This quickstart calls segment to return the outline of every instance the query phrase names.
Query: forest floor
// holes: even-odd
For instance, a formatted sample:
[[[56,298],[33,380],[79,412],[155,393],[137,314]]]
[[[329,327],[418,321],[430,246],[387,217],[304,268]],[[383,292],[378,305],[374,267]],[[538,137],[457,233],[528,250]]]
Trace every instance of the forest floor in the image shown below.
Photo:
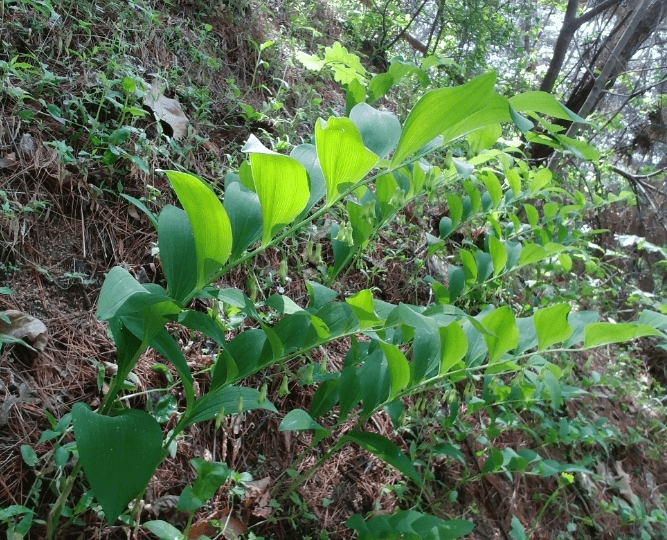
[[[30,445],[41,458],[52,448],[52,440],[38,443],[43,432],[53,427],[44,410],[60,420],[77,401],[98,405],[105,389],[99,376],[111,374],[116,354],[104,324],[95,319],[96,302],[106,272],[120,264],[143,282],[161,282],[164,277],[151,249],[158,239],[147,218],[117,194],[120,182],[124,193],[140,198],[156,192],[155,208],[172,200],[167,179],[153,170],[169,161],[156,153],[149,162],[149,174],[130,164],[121,175],[99,164],[92,168],[64,162],[54,148],[41,143],[65,140],[77,150],[77,139],[51,115],[30,123],[16,114],[14,97],[0,94],[0,189],[3,195],[0,259],[0,285],[14,292],[0,297],[0,311],[15,310],[43,322],[45,341],[31,341],[36,350],[5,344],[0,355],[0,508],[26,504],[35,480],[35,469],[27,465],[20,447]],[[579,476],[572,486],[560,487],[559,478],[505,473],[482,474],[488,417],[461,409],[457,456],[442,454],[431,464],[433,494],[421,508],[445,518],[470,519],[475,525],[471,540],[521,538],[513,528],[513,515],[534,538],[666,538],[667,452],[663,387],[667,386],[665,352],[646,341],[625,351],[609,348],[577,357],[571,384],[591,387],[586,394],[567,401],[553,429],[585,416],[591,433],[568,445],[564,436],[539,445],[531,436],[531,428],[548,420],[526,414],[526,429],[508,427],[493,440],[495,448],[531,448],[558,462],[584,463],[595,474]],[[225,462],[233,470],[251,475],[240,487],[220,491],[196,517],[196,532],[214,537],[220,531],[208,525],[213,519],[230,521],[223,539],[246,530],[263,538],[349,538],[353,534],[343,524],[353,514],[411,508],[422,496],[397,473],[363,450],[348,446],[328,462],[280,508],[270,505],[270,489],[289,472],[295,457],[308,447],[308,436],[277,431],[285,410],[308,409],[314,388],[292,385],[287,396],[280,392],[282,373],[256,375],[255,385],[268,382],[268,397],[280,411],[278,415],[263,411],[229,416],[217,430],[213,421],[189,428],[175,455],[160,466],[144,498],[143,520],[160,518],[182,527],[185,519],[175,511],[179,494],[196,476],[188,462],[194,456]],[[336,285],[341,293],[375,286],[386,301],[426,304],[430,294],[416,263],[424,246],[401,244],[401,226],[434,230],[447,205],[434,203],[419,213],[409,206],[404,219],[376,241],[375,250]],[[276,130],[273,124],[221,110],[230,98],[223,92],[226,103],[211,104],[207,122],[193,122],[185,166],[206,178],[235,164],[229,157],[253,130]],[[281,283],[277,274],[283,254],[275,249],[225,276],[219,285],[248,290],[249,279],[257,282],[260,296],[279,291],[303,306],[307,301],[304,281],[318,275],[316,267],[302,261],[303,246],[295,243],[284,248],[290,253],[289,280]],[[261,93],[241,83],[254,79],[252,49],[238,38],[223,13],[206,20],[220,41],[238,45],[223,61],[236,64],[236,83],[256,110],[261,107]],[[167,392],[165,374],[152,368],[160,356],[149,350],[134,371],[136,389],[127,403],[143,411]],[[434,413],[426,411],[423,423],[415,419],[408,430],[396,431],[388,415],[381,413],[371,418],[372,429],[394,440],[407,453],[440,429]],[[94,509],[87,510],[80,521],[64,528],[58,538],[151,538],[148,532],[123,525],[103,527]],[[164,70],[178,60],[193,78],[209,79],[208,91],[215,97],[216,79],[160,45],[165,33],[140,46]],[[181,332],[180,339],[194,372],[211,364],[211,354],[204,339]],[[39,37],[23,35],[8,24],[2,38],[21,47],[45,47],[47,29],[37,29]],[[189,33],[194,14],[186,9],[164,14],[162,23]],[[330,371],[342,366],[346,348],[340,343],[315,354],[326,354]],[[79,92],[60,58],[50,69],[63,77],[59,92]],[[43,489],[34,500],[41,520],[55,499],[53,490]],[[343,106],[344,98],[331,84],[319,89],[330,106]],[[274,36],[261,36],[268,14],[258,15],[252,27],[257,44]],[[96,26],[93,33],[116,32],[113,20]],[[299,464],[302,471],[317,460],[317,447]],[[25,538],[42,538],[45,529],[37,522]],[[414,416],[430,404],[407,402]],[[16,9],[13,22],[27,24],[26,13]],[[387,255],[408,250],[407,258]],[[178,401],[181,397],[177,388],[170,390]],[[205,389],[206,375],[196,381]]]

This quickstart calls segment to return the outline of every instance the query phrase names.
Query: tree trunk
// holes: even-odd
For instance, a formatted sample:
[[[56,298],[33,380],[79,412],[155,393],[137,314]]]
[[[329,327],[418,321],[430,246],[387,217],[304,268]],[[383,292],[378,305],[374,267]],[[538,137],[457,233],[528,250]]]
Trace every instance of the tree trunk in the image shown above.
[[[568,0],[564,22],[554,47],[554,52],[549,67],[539,89],[546,92],[552,92],[557,78],[561,69],[571,42],[576,31],[585,23],[607,10],[620,4],[621,0],[608,0],[601,3],[591,9],[578,18],[576,15],[579,4],[579,0]]]
[[[614,28],[606,39],[602,40],[596,52],[592,55],[593,61],[572,91],[566,102],[566,106],[584,118],[596,108],[604,95],[604,90],[610,88],[618,77],[626,68],[627,64],[646,41],[654,32],[667,13],[667,0],[638,0],[635,6],[633,0],[628,0],[623,10],[618,9],[616,14],[618,19]],[[561,48],[558,52],[564,58],[567,48],[563,45],[568,38],[568,32],[575,33],[571,26],[581,26],[580,20],[597,9],[604,7],[609,8],[619,3],[615,0],[601,3],[577,19],[569,18],[570,26],[564,24],[568,29],[562,41],[563,29],[559,38]],[[553,152],[552,148],[537,145],[532,152],[532,157],[539,161],[546,160]],[[550,75],[554,82],[542,83],[541,89],[546,89],[555,82],[556,75]],[[558,122],[570,128],[571,122]],[[568,9],[574,0],[569,0]],[[552,59],[552,64],[559,64]],[[596,78],[593,73],[600,73]]]

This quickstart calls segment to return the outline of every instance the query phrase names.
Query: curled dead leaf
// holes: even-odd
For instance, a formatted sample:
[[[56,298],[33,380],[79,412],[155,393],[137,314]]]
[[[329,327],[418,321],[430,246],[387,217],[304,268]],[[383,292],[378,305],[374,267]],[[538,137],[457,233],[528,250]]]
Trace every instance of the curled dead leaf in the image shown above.
[[[164,122],[171,128],[173,139],[179,139],[184,137],[187,133],[189,122],[178,101],[164,96],[163,91],[164,89],[157,85],[154,86],[147,84],[148,91],[145,97],[145,105],[151,109],[157,120]]]
[[[43,351],[48,340],[47,329],[42,321],[25,313],[16,310],[0,311],[0,342],[20,342],[34,350]]]

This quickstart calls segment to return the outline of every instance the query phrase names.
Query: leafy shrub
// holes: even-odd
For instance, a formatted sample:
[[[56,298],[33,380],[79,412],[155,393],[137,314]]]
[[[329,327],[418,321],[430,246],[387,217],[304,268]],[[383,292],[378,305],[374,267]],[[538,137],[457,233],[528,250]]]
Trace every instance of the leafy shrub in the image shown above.
[[[342,370],[333,374],[317,363],[308,365],[303,382],[319,384],[309,411],[295,409],[284,415],[280,430],[313,431],[313,447],[352,419],[351,431],[331,443],[315,465],[273,491],[287,497],[343,446],[353,442],[397,469],[419,488],[429,490],[414,462],[391,439],[362,429],[372,415],[384,408],[398,427],[404,419],[403,398],[448,388],[447,400],[464,399],[470,411],[511,400],[548,403],[554,410],[578,390],[562,384],[563,369],[546,358],[551,351],[565,352],[661,334],[666,317],[646,311],[637,323],[605,324],[592,312],[574,312],[569,302],[553,302],[543,294],[535,306],[486,305],[485,291],[519,271],[569,273],[576,258],[585,256],[581,232],[571,231],[567,220],[584,215],[586,197],[553,186],[549,170],[531,168],[508,148],[494,148],[502,122],[513,122],[527,132],[534,124],[520,113],[537,117],[536,113],[572,119],[574,115],[545,93],[531,92],[508,99],[494,92],[495,74],[487,73],[459,87],[430,90],[416,104],[402,127],[394,114],[371,107],[360,94],[348,117],[317,120],[313,144],[300,145],[288,156],[271,151],[252,136],[244,148],[249,157],[237,174],[226,175],[224,203],[205,182],[185,172],[165,171],[183,209],[167,205],[157,217],[136,201],[157,229],[159,254],[167,285],[141,284],[121,266],[109,271],[99,298],[97,317],[107,322],[118,351],[117,371],[97,412],[80,402],[74,405],[71,415],[78,461],[48,519],[48,538],[53,538],[74,482],[81,470],[110,524],[147,488],[156,467],[166,458],[177,436],[193,424],[255,409],[277,412],[263,390],[243,386],[244,380],[259,371],[346,336],[352,340]],[[330,212],[343,217],[330,229],[334,261],[323,270],[330,282],[409,201],[445,190],[450,215],[440,220],[439,237],[429,236],[431,255],[444,247],[446,239],[467,221],[481,218],[487,226],[481,244],[460,246],[443,282],[431,282],[435,303],[427,306],[383,303],[367,289],[338,302],[338,292],[314,281],[306,282],[310,299],[307,308],[280,294],[255,303],[240,290],[215,287],[216,279]],[[166,435],[153,414],[128,408],[120,398],[139,357],[150,347],[166,358],[177,371],[185,398],[175,427]],[[356,515],[347,523],[364,538],[423,537],[457,538],[471,531],[468,522],[448,522],[413,510],[365,521]],[[164,326],[173,322],[207,336],[218,345],[217,357],[210,369],[210,390],[199,397],[182,350]],[[530,470],[547,477],[581,469],[545,460],[529,449],[510,454],[493,448],[483,470]],[[225,466],[197,464],[200,477],[181,499],[181,508],[192,513],[230,476]],[[206,314],[189,308],[193,299],[213,300],[217,305],[230,306],[254,325],[227,341],[218,309]],[[426,159],[464,135],[471,150],[469,160],[447,158],[440,169]],[[163,538],[175,536],[172,525],[153,521],[144,525]],[[451,386],[463,380],[472,389],[461,396]],[[456,195],[450,186],[460,178],[466,195]],[[470,384],[484,381],[481,398]],[[433,446],[431,452],[453,451]],[[318,418],[329,417],[326,428]]]

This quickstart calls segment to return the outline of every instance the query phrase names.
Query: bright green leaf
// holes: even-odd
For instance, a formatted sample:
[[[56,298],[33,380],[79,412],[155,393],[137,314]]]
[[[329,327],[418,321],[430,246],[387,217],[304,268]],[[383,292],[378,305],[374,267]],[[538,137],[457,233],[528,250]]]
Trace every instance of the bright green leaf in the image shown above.
[[[402,134],[392,160],[392,166],[398,165],[440,134],[451,128],[478,110],[484,107],[492,94],[496,74],[490,72],[476,78],[461,86],[432,90],[423,96],[414,107],[406,120]]]
[[[333,204],[340,196],[343,191],[360,181],[377,163],[378,157],[364,146],[360,132],[352,121],[347,118],[331,118],[325,123],[320,119],[315,125],[315,139],[318,158],[327,186],[327,206]]]
[[[188,216],[194,237],[197,259],[197,288],[199,289],[206,285],[212,276],[220,269],[230,256],[232,245],[232,235],[231,224],[222,204],[211,188],[200,179],[189,174],[175,171],[165,171],[182,205]]]
[[[393,400],[399,392],[407,386],[410,380],[410,368],[407,360],[402,351],[393,345],[385,343],[379,343],[385,355],[389,372],[390,380],[390,392],[389,401]]]
[[[493,274],[495,278],[504,268],[507,262],[508,254],[504,244],[494,236],[489,236],[489,251],[492,259],[493,267]]]
[[[500,360],[503,355],[517,346],[519,337],[519,333],[517,328],[514,314],[508,306],[504,306],[496,309],[481,319],[481,322],[493,335],[484,334],[483,336],[489,350],[489,364],[493,364]]]
[[[589,324],[585,327],[584,336],[584,348],[587,349],[613,343],[621,343],[630,341],[641,337],[654,336],[661,336],[660,332],[654,328],[645,324],[627,323],[610,323],[601,322]]]
[[[295,159],[268,150],[252,135],[242,150],[250,154],[250,159],[255,187],[260,202],[263,219],[263,228],[262,245],[266,246],[278,229],[290,223],[303,211],[307,204],[310,196],[307,173],[304,167]]]
[[[573,330],[568,323],[567,318],[571,308],[568,304],[558,304],[536,311],[533,317],[533,321],[538,339],[539,347],[538,351],[542,351],[554,344],[566,341],[572,335]]]
[[[440,342],[441,346],[441,356],[440,375],[445,374],[460,361],[462,360],[466,353],[468,348],[468,344],[465,333],[459,323],[455,322],[439,329]]]

